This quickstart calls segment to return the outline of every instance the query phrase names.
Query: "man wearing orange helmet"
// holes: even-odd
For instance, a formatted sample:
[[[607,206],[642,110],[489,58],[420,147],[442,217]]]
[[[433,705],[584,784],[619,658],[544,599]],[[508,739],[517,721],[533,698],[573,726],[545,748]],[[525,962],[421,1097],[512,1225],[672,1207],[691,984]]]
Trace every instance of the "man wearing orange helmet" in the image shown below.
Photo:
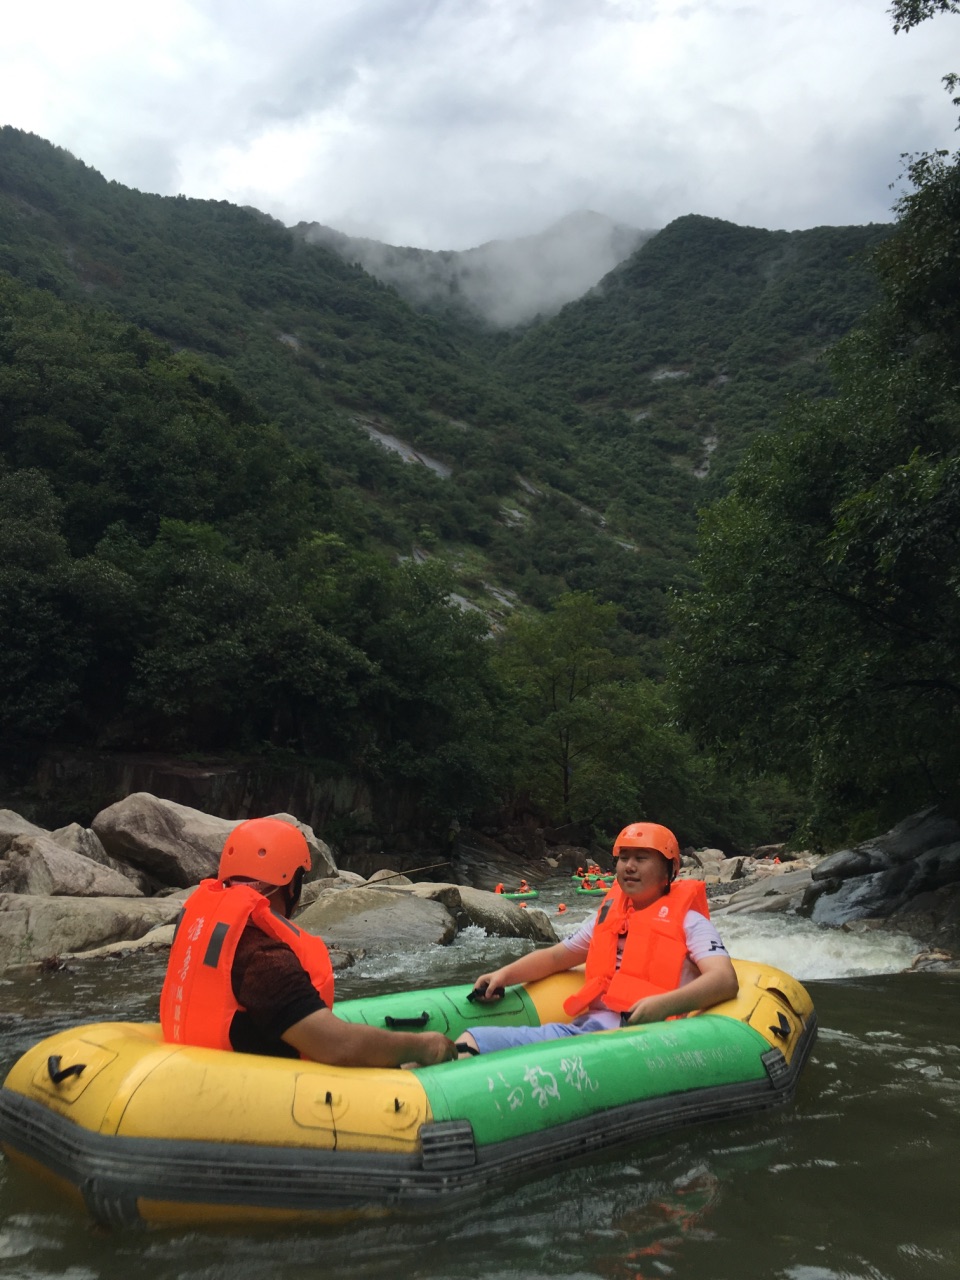
[[[300,829],[275,817],[243,821],[229,834],[221,855],[217,879],[204,880],[186,901],[178,921],[160,1001],[162,1032],[169,1042],[277,1056],[302,1057],[333,1065],[387,1067],[413,1062],[427,1066],[456,1057],[455,1045],[442,1034],[395,1032],[343,1022],[333,1012],[335,978],[323,940],[296,927],[289,919],[299,900],[304,875],[310,868],[310,850]]]
[[[615,840],[616,882],[602,902],[595,918],[555,946],[528,954],[476,980],[475,987],[481,1000],[499,999],[507,986],[537,980],[586,962],[585,984],[564,1002],[571,1023],[549,1023],[539,1027],[472,1027],[457,1040],[462,1054],[481,1053],[630,1024],[654,1022],[701,1009],[735,997],[739,986],[733,965],[710,919],[703,882],[674,879],[680,868],[679,846],[671,830],[654,823],[634,823],[624,828]]]

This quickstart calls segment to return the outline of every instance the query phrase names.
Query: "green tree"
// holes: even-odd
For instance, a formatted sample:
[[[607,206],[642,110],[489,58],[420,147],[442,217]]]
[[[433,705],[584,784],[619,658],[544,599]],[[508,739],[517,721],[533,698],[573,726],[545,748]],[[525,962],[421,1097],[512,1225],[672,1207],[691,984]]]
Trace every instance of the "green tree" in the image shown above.
[[[687,597],[679,612],[675,670],[687,716],[703,743],[759,770],[782,769],[808,792],[811,827],[823,831],[900,817],[905,808],[931,801],[960,804],[960,344],[960,157],[916,157],[907,170],[913,189],[898,201],[896,234],[876,254],[883,299],[866,326],[842,342],[832,356],[838,394],[831,400],[797,403],[780,433],[758,440],[734,479],[730,494],[704,516],[699,542],[703,591]]]
[[[609,647],[617,625],[617,607],[598,603],[587,593],[568,593],[559,597],[550,613],[538,616],[514,615],[503,632],[496,657],[496,669],[507,688],[519,719],[522,743],[518,744],[518,777],[521,787],[534,795],[550,811],[566,818],[587,816],[595,800],[594,785],[607,734],[606,713],[598,692],[614,680],[621,666]]]

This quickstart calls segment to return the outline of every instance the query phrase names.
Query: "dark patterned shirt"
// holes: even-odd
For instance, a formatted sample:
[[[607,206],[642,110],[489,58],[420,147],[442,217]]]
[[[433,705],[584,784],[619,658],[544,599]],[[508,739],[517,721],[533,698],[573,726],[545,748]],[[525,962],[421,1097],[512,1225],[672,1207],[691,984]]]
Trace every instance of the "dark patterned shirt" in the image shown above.
[[[326,1006],[294,953],[284,944],[268,937],[253,924],[248,924],[240,937],[231,972],[233,994],[241,1007],[231,1022],[230,1039],[234,1051],[286,1057],[299,1057],[295,1049],[282,1040],[282,1034],[302,1019]]]

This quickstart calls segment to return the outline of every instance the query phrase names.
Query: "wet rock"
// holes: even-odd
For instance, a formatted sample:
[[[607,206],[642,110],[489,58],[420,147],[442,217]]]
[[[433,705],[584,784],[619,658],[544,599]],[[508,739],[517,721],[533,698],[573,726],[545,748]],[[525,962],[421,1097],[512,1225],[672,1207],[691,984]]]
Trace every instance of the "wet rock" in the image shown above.
[[[891,914],[888,923],[935,948],[946,949],[960,957],[960,884],[952,883],[919,895]]]
[[[802,909],[815,923],[838,924],[856,917],[878,917],[889,918],[906,912],[911,902],[923,895],[960,881],[960,841],[946,846],[930,848],[918,853],[910,860],[898,860],[883,870],[832,881],[819,879],[804,900]],[[835,883],[836,891],[829,892]]]
[[[918,972],[956,970],[960,967],[960,958],[948,951],[941,949],[927,949],[916,956],[910,967],[910,972]]]
[[[459,890],[463,907],[472,924],[482,927],[491,936],[513,937],[552,942],[559,940],[547,914],[541,909],[531,906],[524,910],[515,903],[497,894],[460,885]]]
[[[297,925],[322,937],[325,941],[349,950],[360,946],[368,950],[387,949],[419,943],[446,945],[452,941],[457,931],[455,918],[443,905],[398,889],[356,887],[325,893],[297,916]]]

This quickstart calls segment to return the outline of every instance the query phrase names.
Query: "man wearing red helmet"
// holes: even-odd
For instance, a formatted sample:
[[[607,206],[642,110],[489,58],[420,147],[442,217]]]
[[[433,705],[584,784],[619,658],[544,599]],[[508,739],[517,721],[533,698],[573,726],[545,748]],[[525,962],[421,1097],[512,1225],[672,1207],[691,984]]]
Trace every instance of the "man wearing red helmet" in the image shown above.
[[[549,1023],[539,1027],[472,1027],[457,1040],[461,1054],[480,1053],[625,1025],[658,1021],[704,1008],[736,997],[739,981],[725,948],[710,920],[703,882],[674,879],[680,867],[680,849],[672,831],[655,823],[633,823],[622,830],[615,842],[616,882],[601,904],[597,915],[569,938],[547,949],[535,951],[476,980],[475,988],[482,1000],[500,999],[506,986],[538,980],[586,962],[585,984],[565,1002],[565,1010],[573,1016],[571,1023]]]
[[[204,880],[186,901],[178,921],[160,1001],[161,1025],[169,1042],[277,1056],[302,1057],[332,1065],[390,1067],[412,1062],[427,1066],[456,1057],[455,1045],[442,1034],[394,1032],[343,1022],[333,1012],[335,978],[323,940],[296,927],[289,919],[299,900],[304,875],[311,865],[306,839],[296,826],[273,817],[242,821],[226,839],[216,879]]]

